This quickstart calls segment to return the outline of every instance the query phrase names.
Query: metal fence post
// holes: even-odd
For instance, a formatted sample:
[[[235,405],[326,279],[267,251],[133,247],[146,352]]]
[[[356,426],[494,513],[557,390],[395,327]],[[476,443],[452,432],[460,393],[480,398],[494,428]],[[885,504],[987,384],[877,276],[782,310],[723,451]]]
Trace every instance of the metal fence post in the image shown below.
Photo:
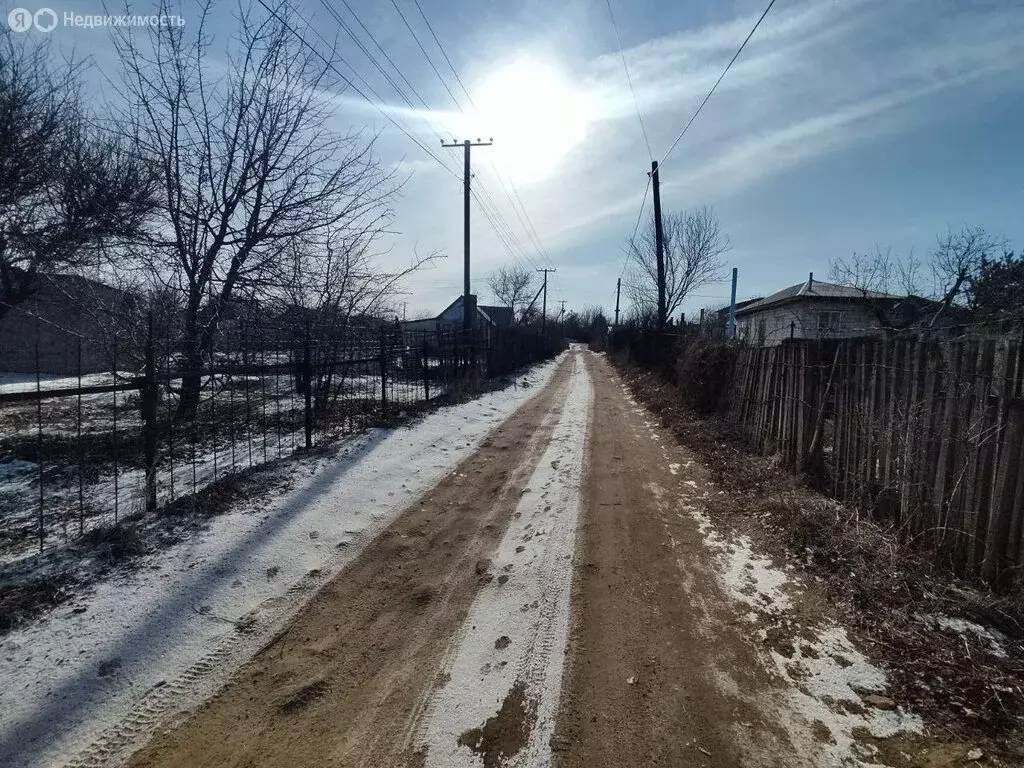
[[[382,422],[386,422],[388,414],[387,389],[387,368],[386,345],[385,341],[386,327],[381,325],[380,336],[380,362],[381,384],[381,418]]]
[[[311,449],[313,444],[313,421],[312,398],[312,344],[310,328],[307,322],[305,333],[303,348],[302,379],[302,390],[304,394],[304,420],[305,444],[307,449]]]
[[[157,471],[157,426],[156,422],[158,391],[153,333],[153,320],[151,312],[148,321],[148,330],[145,348],[145,357],[144,378],[141,390],[141,403],[143,426],[145,478],[145,511],[150,512],[156,511],[157,501],[156,475]]]
[[[423,344],[422,351],[423,372],[424,394],[425,392],[424,400],[429,401],[430,397],[429,374],[429,360],[426,336],[424,335],[422,343]]]

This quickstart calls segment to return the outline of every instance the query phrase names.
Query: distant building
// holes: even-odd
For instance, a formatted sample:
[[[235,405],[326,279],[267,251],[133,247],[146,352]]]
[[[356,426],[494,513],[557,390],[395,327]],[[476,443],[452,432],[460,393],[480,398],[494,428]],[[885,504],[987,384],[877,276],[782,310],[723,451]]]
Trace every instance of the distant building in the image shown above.
[[[726,306],[715,311],[714,316],[715,316],[714,331],[716,336],[727,333],[730,310],[728,303]],[[762,300],[762,296],[741,301],[737,301],[736,306],[737,314],[740,309]]]
[[[463,296],[460,296],[434,318],[402,322],[403,331],[444,331],[457,330],[463,328]],[[496,306],[477,305],[474,327],[479,328],[504,328],[514,325],[514,312],[512,308]]]
[[[774,346],[789,338],[808,339],[840,338],[881,334],[884,327],[880,318],[899,313],[899,306],[906,298],[880,292],[866,291],[852,287],[815,280],[812,272],[807,281],[787,287],[769,296],[737,308],[737,337],[759,346]]]
[[[108,342],[136,300],[133,295],[91,279],[69,274],[49,274],[40,276],[38,290],[26,300],[8,310],[0,320],[0,371],[14,373],[34,373],[38,369],[41,374],[74,375],[79,372],[79,352],[81,356],[81,373],[86,374],[110,370],[112,364]]]

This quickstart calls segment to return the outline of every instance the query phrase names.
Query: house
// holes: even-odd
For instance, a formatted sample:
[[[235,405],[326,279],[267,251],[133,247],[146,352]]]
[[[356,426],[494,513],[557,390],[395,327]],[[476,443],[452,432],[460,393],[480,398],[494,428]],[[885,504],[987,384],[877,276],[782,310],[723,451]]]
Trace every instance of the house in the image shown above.
[[[896,313],[903,297],[815,280],[812,272],[807,281],[790,286],[764,298],[737,308],[737,337],[759,346],[774,346],[789,338],[810,339],[839,338],[880,334],[884,326],[878,317]]]
[[[715,335],[718,335],[727,333],[730,311],[730,306],[728,305],[719,309],[714,312],[714,321],[713,326]],[[736,302],[736,310],[738,315],[740,310],[756,302],[762,301],[762,297],[753,298]]]
[[[39,275],[39,286],[30,297],[7,310],[0,318],[0,371],[15,373],[34,373],[38,370],[42,374],[70,375],[94,373],[109,370],[112,363],[110,341],[134,306],[136,297],[119,289],[78,275],[66,274]]]
[[[463,328],[463,296],[459,296],[435,318],[407,321],[401,324],[404,331],[444,331],[457,330]],[[477,304],[476,309],[476,321],[473,327],[480,328],[505,328],[514,325],[514,313],[512,308],[506,307],[482,305]]]

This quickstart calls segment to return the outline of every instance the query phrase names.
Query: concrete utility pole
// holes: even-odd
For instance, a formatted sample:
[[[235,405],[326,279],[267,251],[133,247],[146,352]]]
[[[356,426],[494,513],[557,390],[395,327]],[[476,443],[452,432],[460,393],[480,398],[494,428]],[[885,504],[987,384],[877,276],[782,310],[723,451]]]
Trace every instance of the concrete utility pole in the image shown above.
[[[470,282],[470,207],[471,185],[471,146],[492,146],[493,139],[483,142],[479,139],[472,143],[469,139],[460,142],[445,143],[442,139],[441,146],[447,148],[462,146],[464,150],[464,283],[463,306],[463,329],[467,331],[471,330],[476,311],[474,298],[471,293]]]
[[[617,328],[619,321],[619,311],[621,284],[621,277],[617,281],[616,295],[615,316],[615,325]]]
[[[561,299],[560,323],[562,330],[563,335],[564,333],[565,306],[566,301]]]
[[[543,293],[542,314],[542,334],[546,334],[546,308],[547,286],[547,277],[549,272],[556,272],[556,269],[552,268],[551,269],[545,268],[541,269],[539,267],[536,271],[544,273],[543,285],[542,289]]]
[[[666,282],[664,256],[664,245],[660,191],[660,181],[657,161],[652,161],[652,169],[651,173],[653,192],[653,198],[655,225],[658,293],[658,326],[659,330],[665,326],[667,319],[666,292]]]

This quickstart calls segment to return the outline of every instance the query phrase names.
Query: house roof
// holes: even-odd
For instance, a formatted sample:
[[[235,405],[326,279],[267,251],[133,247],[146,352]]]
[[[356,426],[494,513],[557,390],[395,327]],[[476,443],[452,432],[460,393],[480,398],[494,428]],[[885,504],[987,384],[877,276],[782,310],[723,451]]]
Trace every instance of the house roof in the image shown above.
[[[803,300],[823,299],[865,300],[870,299],[897,299],[901,297],[882,292],[862,290],[854,287],[817,280],[811,279],[788,287],[737,310],[737,314],[745,314],[761,310],[771,306]]]
[[[509,307],[478,305],[477,309],[496,325],[500,327],[510,326],[514,324],[514,311]]]
[[[763,296],[736,302],[736,307],[737,313],[741,309],[755,303],[763,300]],[[731,307],[727,304],[727,305],[717,310],[716,313],[719,317],[727,317]]]
[[[512,309],[507,307],[479,305],[476,306],[477,313],[487,322],[500,327],[509,326],[514,324],[514,314]],[[442,317],[451,310],[462,305],[464,296],[460,295],[453,301],[434,318],[430,320],[441,320]],[[424,321],[409,321],[420,323]]]

